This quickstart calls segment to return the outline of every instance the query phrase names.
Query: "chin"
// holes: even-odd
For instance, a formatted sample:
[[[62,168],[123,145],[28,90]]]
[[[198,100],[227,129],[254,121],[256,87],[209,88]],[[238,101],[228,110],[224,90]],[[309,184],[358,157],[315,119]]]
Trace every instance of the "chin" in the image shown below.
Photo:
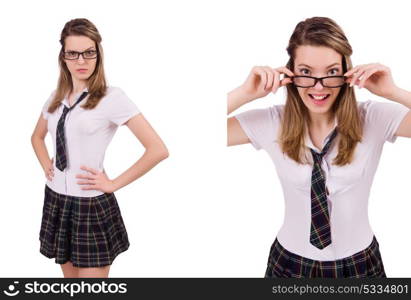
[[[89,74],[83,74],[81,75],[76,77],[77,80],[88,80],[90,76]]]

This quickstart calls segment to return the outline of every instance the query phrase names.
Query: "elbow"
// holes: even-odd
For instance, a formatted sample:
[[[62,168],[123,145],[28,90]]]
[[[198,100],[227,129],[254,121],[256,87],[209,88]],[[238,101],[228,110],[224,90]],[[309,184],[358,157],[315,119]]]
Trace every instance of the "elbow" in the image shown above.
[[[33,132],[33,134],[31,136],[31,142],[33,145],[40,141],[44,141],[45,137],[45,135],[41,135],[35,132]]]
[[[169,153],[168,149],[164,147],[165,148],[160,151],[159,152],[157,155],[159,161],[165,160],[165,159],[169,157]]]
[[[31,137],[31,143],[34,147],[36,141],[38,138],[35,134],[32,134]]]
[[[164,146],[160,147],[152,148],[147,149],[147,152],[151,154],[151,156],[157,163],[169,157],[169,153],[167,148]]]

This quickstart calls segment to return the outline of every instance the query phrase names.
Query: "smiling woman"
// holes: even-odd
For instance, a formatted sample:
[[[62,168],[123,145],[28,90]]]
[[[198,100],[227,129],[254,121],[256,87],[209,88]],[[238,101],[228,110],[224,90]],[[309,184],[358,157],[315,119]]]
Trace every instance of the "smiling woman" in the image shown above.
[[[45,103],[32,136],[32,145],[47,179],[45,190],[43,213],[39,237],[40,241],[40,252],[48,258],[55,258],[55,263],[60,264],[65,277],[107,277],[110,266],[118,255],[129,248],[128,236],[114,192],[142,176],[158,163],[168,156],[167,148],[131,99],[118,87],[107,86],[103,66],[103,50],[101,44],[101,37],[95,26],[88,19],[75,19],[66,23],[61,34],[60,42],[62,46],[59,55],[60,75],[57,86]],[[115,179],[109,179],[103,165],[105,151],[120,125],[126,125],[143,145],[147,151],[133,165]],[[48,131],[52,137],[54,149],[54,158],[50,159],[44,140]]]
[[[301,46],[296,51],[296,73],[298,75],[293,77],[293,83],[298,89],[299,93],[303,95],[302,98],[306,106],[311,108],[309,112],[314,113],[328,110],[333,104],[336,99],[341,87],[345,85],[344,76],[342,76],[341,56],[339,53],[332,49],[325,47]],[[311,61],[314,63],[318,63],[314,67],[304,63],[300,63],[298,62]],[[322,66],[328,62],[326,61],[338,61],[326,67]],[[308,60],[313,58],[324,58],[320,61]],[[309,75],[315,75],[320,77],[312,77]]]
[[[228,146],[251,143],[255,148],[267,151],[274,163],[284,191],[285,209],[284,222],[270,250],[265,277],[386,277],[378,243],[368,220],[368,200],[370,189],[385,141],[394,142],[399,132],[411,132],[408,119],[411,100],[405,100],[409,94],[400,91],[393,84],[387,69],[381,66],[352,67],[351,59],[352,49],[342,29],[331,19],[324,17],[313,17],[298,23],[291,35],[287,49],[289,59],[285,67],[273,68],[266,66],[254,67],[245,82],[228,94],[228,113],[249,102],[275,92],[281,87],[286,87],[286,105],[274,105],[265,109],[250,110],[227,118]],[[354,92],[354,85],[362,85],[382,96],[409,104],[405,106],[392,103],[382,103],[374,101],[357,102]]]

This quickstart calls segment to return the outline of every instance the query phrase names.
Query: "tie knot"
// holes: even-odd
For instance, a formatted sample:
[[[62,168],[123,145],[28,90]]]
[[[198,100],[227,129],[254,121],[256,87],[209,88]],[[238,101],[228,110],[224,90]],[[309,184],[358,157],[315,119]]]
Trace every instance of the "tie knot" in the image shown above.
[[[315,162],[321,163],[322,158],[324,157],[330,147],[332,142],[336,136],[337,134],[337,128],[335,128],[326,144],[323,148],[320,154],[311,148],[310,149]]]
[[[64,107],[63,111],[63,115],[66,115],[70,109],[71,108],[66,107],[68,106],[63,105]]]
[[[312,155],[314,159],[314,162],[319,163],[321,163],[321,161],[323,157],[326,154],[322,152],[323,153],[319,153],[314,150],[310,148]]]

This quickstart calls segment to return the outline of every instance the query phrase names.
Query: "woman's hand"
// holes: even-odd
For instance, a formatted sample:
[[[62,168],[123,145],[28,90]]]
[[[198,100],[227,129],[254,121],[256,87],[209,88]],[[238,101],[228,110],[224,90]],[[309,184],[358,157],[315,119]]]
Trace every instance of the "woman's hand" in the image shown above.
[[[50,160],[49,161],[44,169],[44,172],[46,177],[49,181],[53,181],[52,180],[54,176],[54,169],[53,162],[54,158]]]
[[[378,63],[373,63],[369,64],[359,65],[350,70],[343,75],[349,77],[346,81],[350,83],[350,86],[356,85],[360,88],[364,87],[374,94],[386,98],[390,98],[395,92],[398,89],[393,80],[390,69],[388,67]]]
[[[239,87],[228,93],[227,112],[229,114],[241,106],[249,102],[267,95],[271,92],[275,94],[278,88],[287,85],[293,81],[289,78],[280,79],[280,74],[286,74],[289,76],[295,76],[287,67],[281,67],[274,69],[267,66],[257,66],[252,69],[245,82]]]
[[[105,193],[111,193],[116,190],[115,186],[114,181],[109,179],[104,171],[102,172],[96,170],[85,166],[81,166],[81,170],[82,169],[92,174],[76,174],[76,178],[86,179],[84,180],[77,181],[78,184],[83,185],[82,190],[97,190],[101,191]]]
[[[289,76],[294,76],[292,71],[285,67],[280,67],[275,69],[267,66],[255,66],[251,71],[246,80],[240,88],[248,99],[251,101],[263,97],[267,95],[271,92],[275,94],[279,87],[285,86],[286,84],[291,83],[291,78],[286,78],[280,79],[280,74],[286,74]]]

